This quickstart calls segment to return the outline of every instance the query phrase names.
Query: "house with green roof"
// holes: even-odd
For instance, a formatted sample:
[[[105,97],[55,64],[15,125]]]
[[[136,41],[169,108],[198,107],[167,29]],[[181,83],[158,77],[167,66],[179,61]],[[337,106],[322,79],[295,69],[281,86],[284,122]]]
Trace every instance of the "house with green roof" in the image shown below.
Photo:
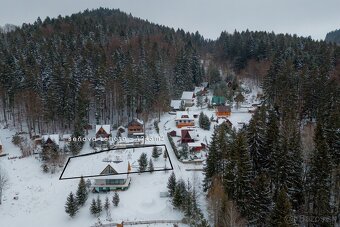
[[[225,105],[226,101],[226,98],[222,96],[213,96],[211,101],[211,105],[216,106],[218,106]]]

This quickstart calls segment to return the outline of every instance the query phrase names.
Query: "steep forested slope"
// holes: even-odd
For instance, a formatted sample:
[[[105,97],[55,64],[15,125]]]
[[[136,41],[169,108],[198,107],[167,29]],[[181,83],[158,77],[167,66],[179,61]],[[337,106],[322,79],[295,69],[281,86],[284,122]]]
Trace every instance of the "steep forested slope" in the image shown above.
[[[340,45],[340,29],[334,31],[332,31],[328,33],[327,34],[325,38],[326,43],[327,42],[331,42],[336,43],[339,45]]]
[[[82,124],[89,120],[88,116],[92,111],[98,122],[107,123],[122,123],[122,118],[127,116],[131,117],[151,109],[158,110],[166,109],[169,97],[178,95],[182,89],[191,89],[202,81],[203,73],[199,60],[201,47],[207,42],[197,33],[193,34],[186,33],[182,30],[175,31],[169,28],[153,24],[116,10],[100,9],[91,11],[87,11],[62,18],[53,19],[47,18],[43,21],[39,19],[32,25],[23,25],[20,29],[0,35],[0,71],[1,77],[0,86],[3,110],[3,117],[6,122],[10,117],[15,123],[27,120],[29,127],[40,130],[42,121],[47,123],[44,127],[50,127],[54,130],[61,127],[72,128],[76,118]]]

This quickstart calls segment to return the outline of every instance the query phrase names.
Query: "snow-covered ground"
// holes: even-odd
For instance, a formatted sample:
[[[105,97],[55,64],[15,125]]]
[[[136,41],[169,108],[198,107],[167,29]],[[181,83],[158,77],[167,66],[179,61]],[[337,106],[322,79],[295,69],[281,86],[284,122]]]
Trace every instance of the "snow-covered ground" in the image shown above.
[[[3,203],[0,207],[0,227],[17,227],[21,226],[30,227],[44,226],[55,227],[67,226],[72,227],[84,227],[94,225],[98,220],[90,214],[89,209],[92,198],[97,198],[97,194],[90,193],[89,197],[85,205],[73,219],[69,218],[64,209],[67,196],[71,191],[76,192],[79,180],[59,180],[61,169],[55,174],[43,174],[38,158],[34,156],[18,159],[8,159],[8,157],[21,156],[20,149],[12,144],[11,139],[16,131],[8,129],[0,129],[0,135],[3,145],[4,153],[8,153],[8,156],[0,157],[0,166],[7,171],[9,179],[9,186],[4,192]],[[159,193],[167,191],[167,181],[172,171],[163,171],[150,173],[131,174],[131,187],[126,191],[119,192],[120,198],[120,203],[118,207],[111,207],[111,214],[112,222],[152,220],[179,220],[183,218],[183,214],[173,208],[168,198],[161,198]],[[146,140],[146,144],[166,144],[177,179],[189,180],[198,194],[198,202],[203,211],[207,215],[206,202],[202,187],[203,173],[199,171],[187,171],[187,169],[203,169],[203,164],[183,164],[176,159],[165,133],[176,129],[174,120],[175,116],[167,113],[161,117],[159,127],[160,131],[159,135],[153,130],[149,130],[148,135],[153,138],[161,136],[161,140]],[[232,113],[229,119],[237,129],[242,126],[240,122],[247,123],[252,115],[245,110],[232,108]],[[197,132],[202,140],[209,143],[215,123],[211,124],[211,130],[207,131],[197,128]],[[193,106],[188,111],[198,113],[202,111],[209,117],[215,114],[213,110]],[[255,102],[256,91],[246,94],[247,103]],[[94,152],[87,141],[81,154]],[[107,195],[111,201],[113,193],[99,194],[102,203]],[[100,217],[101,223],[107,223],[105,211]],[[91,159],[84,161],[83,165],[85,168],[90,165]],[[147,225],[150,226],[172,226],[172,224]],[[94,131],[88,135],[94,135]],[[13,198],[17,196],[17,201]],[[161,156],[160,160],[164,160]]]

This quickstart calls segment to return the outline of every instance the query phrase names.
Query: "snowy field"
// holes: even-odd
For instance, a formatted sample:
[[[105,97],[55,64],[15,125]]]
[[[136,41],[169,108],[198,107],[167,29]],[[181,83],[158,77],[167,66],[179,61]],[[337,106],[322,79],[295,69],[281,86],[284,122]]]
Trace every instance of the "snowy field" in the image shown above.
[[[139,172],[139,167],[138,160],[142,153],[146,153],[148,162],[152,155],[153,147],[147,147],[143,148],[141,147],[139,148],[135,148],[112,150],[98,153],[94,153],[90,155],[75,157],[71,158],[67,166],[66,167],[62,177],[65,178],[70,178],[84,176],[92,176],[99,175],[104,168],[109,164],[111,164],[117,172],[118,174],[122,174],[127,173],[128,169],[127,168],[129,162],[131,169],[131,173]],[[154,170],[158,170],[171,169],[171,164],[168,158],[166,159],[163,158],[163,154],[165,151],[165,146],[157,146],[160,154],[160,157],[156,159],[152,158],[154,166]],[[115,164],[119,167],[123,164],[123,168],[122,170],[115,168]],[[124,170],[124,162],[126,167]],[[115,162],[121,162],[116,164]]]

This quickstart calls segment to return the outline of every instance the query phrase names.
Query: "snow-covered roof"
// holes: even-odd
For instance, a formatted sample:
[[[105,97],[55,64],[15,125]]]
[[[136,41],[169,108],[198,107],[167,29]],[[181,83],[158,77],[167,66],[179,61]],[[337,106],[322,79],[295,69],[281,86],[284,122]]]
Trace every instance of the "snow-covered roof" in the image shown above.
[[[139,123],[137,124],[143,125],[144,124],[143,120],[137,119],[139,118],[135,118],[131,121],[130,121],[128,125],[130,126],[130,125],[134,123]]]
[[[111,126],[109,125],[96,125],[96,135],[100,129],[100,128],[104,128],[102,129],[108,134],[110,134],[111,128]]]
[[[186,91],[185,90],[182,94],[181,100],[186,100],[193,99],[194,95],[194,92]]]
[[[188,131],[189,134],[192,139],[197,140],[199,137],[197,132],[193,131]]]
[[[42,138],[45,142],[46,141],[50,138],[55,144],[59,146],[59,142],[60,138],[59,134],[52,134],[50,135],[43,135]]]
[[[72,136],[72,134],[63,134],[62,138],[65,140],[71,138]]]
[[[188,147],[201,147],[202,146],[201,142],[190,142],[192,143],[187,143]]]
[[[194,94],[198,94],[196,93],[200,92],[204,90],[204,87],[195,87],[194,92]]]
[[[190,114],[186,111],[178,111],[180,112],[176,112],[176,119],[174,120],[194,120],[194,118],[192,114]]]
[[[182,100],[171,100],[170,106],[174,109],[180,109],[182,104]]]
[[[208,87],[208,82],[202,82],[201,85],[202,86],[205,88]]]

